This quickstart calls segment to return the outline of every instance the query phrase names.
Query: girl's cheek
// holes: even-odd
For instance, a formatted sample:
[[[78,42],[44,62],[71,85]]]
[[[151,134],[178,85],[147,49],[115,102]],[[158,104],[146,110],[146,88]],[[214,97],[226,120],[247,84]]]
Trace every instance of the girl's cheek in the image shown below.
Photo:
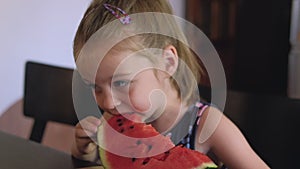
[[[147,93],[147,92],[140,91],[140,92],[135,91],[131,91],[129,94],[130,102],[131,105],[135,112],[136,111],[140,113],[145,113],[150,110],[151,106],[150,98],[148,94]]]

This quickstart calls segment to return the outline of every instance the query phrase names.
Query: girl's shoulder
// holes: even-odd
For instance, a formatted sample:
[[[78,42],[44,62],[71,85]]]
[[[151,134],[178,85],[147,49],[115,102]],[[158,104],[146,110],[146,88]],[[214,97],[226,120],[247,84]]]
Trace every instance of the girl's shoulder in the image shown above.
[[[214,104],[210,102],[208,102],[204,100],[200,100],[195,103],[195,107],[198,107],[200,109],[205,109],[209,107],[212,107],[221,111],[219,108],[219,106]]]
[[[211,106],[211,103],[210,103],[200,100],[201,101],[197,101],[195,104],[196,109],[197,107],[197,117],[201,117],[202,116],[204,111]]]
[[[198,126],[201,122],[201,121],[203,122],[204,121],[203,118],[205,119],[211,111],[216,112],[221,113],[220,109],[215,105],[211,103],[204,101],[200,100],[195,103],[195,105],[197,112],[197,116],[196,125]]]
[[[203,116],[205,112],[209,112],[206,110],[211,110],[209,109],[213,108],[218,110],[217,106],[216,106],[211,103],[201,100],[199,102],[198,100],[195,104],[195,105],[197,112],[197,118],[199,118]]]

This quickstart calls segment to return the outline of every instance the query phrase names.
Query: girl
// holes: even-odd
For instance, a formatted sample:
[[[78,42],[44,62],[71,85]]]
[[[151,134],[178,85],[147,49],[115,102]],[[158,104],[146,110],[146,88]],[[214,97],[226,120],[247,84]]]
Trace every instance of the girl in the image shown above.
[[[83,79],[92,86],[95,99],[105,117],[121,114],[130,114],[130,118],[140,119],[150,124],[163,134],[169,135],[174,143],[180,143],[203,153],[212,152],[229,168],[247,169],[260,168],[269,168],[259,156],[253,151],[240,131],[233,123],[216,108],[201,102],[197,88],[202,70],[197,58],[191,51],[185,38],[172,15],[172,10],[167,0],[94,0],[87,10],[78,28],[74,41],[74,55],[77,67]],[[75,140],[72,149],[72,155],[77,158],[92,161],[99,160],[97,145],[94,140],[98,127],[101,123],[101,119],[91,116],[87,116],[76,125]]]

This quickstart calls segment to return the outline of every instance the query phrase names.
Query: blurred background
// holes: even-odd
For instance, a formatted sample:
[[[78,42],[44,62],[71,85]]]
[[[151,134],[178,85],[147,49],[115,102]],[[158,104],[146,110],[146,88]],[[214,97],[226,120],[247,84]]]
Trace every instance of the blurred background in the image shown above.
[[[210,39],[217,50],[223,63],[227,79],[228,88],[261,93],[268,93],[284,95],[288,95],[289,82],[289,55],[295,41],[297,41],[297,31],[299,23],[299,12],[294,12],[294,22],[292,15],[293,4],[292,0],[287,0],[283,1],[279,0],[274,1],[268,0],[262,2],[254,0],[189,0],[185,1],[173,0],[171,2],[174,8],[176,15],[185,18],[200,28]],[[71,68],[75,66],[72,56],[72,43],[75,32],[81,18],[90,0],[41,1],[35,0],[21,1],[23,0],[2,0],[0,7],[0,17],[1,21],[0,34],[1,38],[0,43],[1,58],[0,75],[1,80],[0,115],[11,105],[17,100],[22,98],[23,91],[24,71],[25,61],[30,60]],[[294,59],[293,64],[295,68],[291,71],[294,77],[293,86],[299,86],[299,71],[300,70],[296,70],[299,64],[299,60]],[[299,5],[298,0],[294,0],[295,6]],[[299,89],[295,89],[293,93],[299,93]]]
[[[0,72],[1,84],[0,91],[1,95],[0,100],[0,115],[12,104],[23,96],[23,91],[25,62],[28,60],[32,60],[50,64],[58,65],[68,67],[74,67],[74,62],[72,58],[72,42],[76,28],[84,11],[90,2],[89,0],[66,0],[62,1],[56,0],[48,0],[44,1],[34,0],[30,0],[26,1],[22,0],[2,0],[0,3],[0,38],[0,49],[1,53]]]
[[[265,1],[252,0],[187,0],[187,9],[186,14],[187,19],[197,25],[210,39],[219,53],[221,59],[224,67],[227,79],[228,87],[232,89],[257,93],[263,93],[285,95],[289,95],[295,97],[300,97],[299,83],[300,73],[299,69],[300,63],[298,58],[291,58],[293,62],[289,64],[289,55],[293,46],[296,47],[297,37],[300,38],[299,27],[300,23],[299,0],[271,0],[263,0]],[[289,79],[294,80],[289,83]]]

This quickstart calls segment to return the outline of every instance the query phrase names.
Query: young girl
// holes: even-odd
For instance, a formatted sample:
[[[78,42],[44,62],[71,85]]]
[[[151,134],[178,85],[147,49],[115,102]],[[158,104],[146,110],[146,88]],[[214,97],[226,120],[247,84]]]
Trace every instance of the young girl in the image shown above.
[[[259,156],[253,151],[240,131],[233,123],[216,108],[201,102],[197,88],[202,70],[196,57],[188,46],[187,42],[173,16],[171,7],[167,0],[94,0],[86,11],[77,31],[74,42],[74,55],[79,73],[84,80],[92,86],[95,99],[102,112],[104,118],[120,114],[130,114],[130,117],[142,119],[145,123],[149,123],[160,132],[171,137],[175,144],[183,144],[190,148],[197,150],[203,153],[212,152],[228,167],[232,169],[238,169],[269,168]],[[97,143],[94,139],[102,120],[93,116],[87,116],[76,125],[75,140],[72,150],[72,155],[77,158],[92,161],[99,160]]]

